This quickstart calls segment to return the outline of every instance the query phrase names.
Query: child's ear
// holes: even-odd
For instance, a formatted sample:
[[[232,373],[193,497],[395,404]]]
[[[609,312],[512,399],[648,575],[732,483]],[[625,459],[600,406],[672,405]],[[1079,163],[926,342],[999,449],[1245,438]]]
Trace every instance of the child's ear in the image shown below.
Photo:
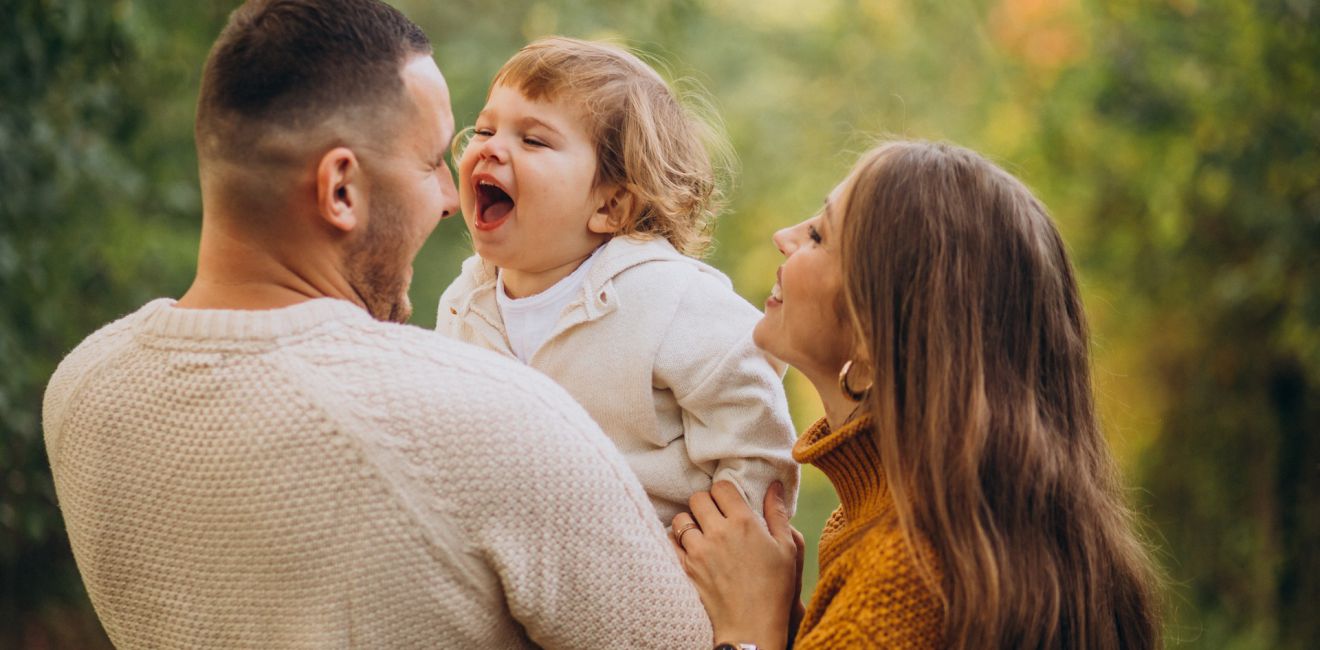
[[[617,187],[610,191],[603,192],[605,197],[596,211],[590,218],[587,225],[590,232],[598,234],[613,234],[620,230],[627,221],[632,216],[636,197],[625,187]]]

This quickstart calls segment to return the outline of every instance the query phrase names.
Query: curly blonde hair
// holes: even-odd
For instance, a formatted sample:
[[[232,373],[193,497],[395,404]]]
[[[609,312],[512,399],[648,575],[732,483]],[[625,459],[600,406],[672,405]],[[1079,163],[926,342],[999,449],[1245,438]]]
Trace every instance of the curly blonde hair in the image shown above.
[[[491,90],[500,85],[516,88],[532,101],[569,99],[584,108],[598,161],[595,185],[616,184],[632,196],[631,208],[618,225],[617,234],[663,237],[682,253],[696,257],[709,250],[711,226],[724,204],[726,186],[734,164],[731,149],[704,97],[694,91],[678,95],[658,72],[634,54],[616,45],[551,36],[530,43],[503,65],[492,82]]]

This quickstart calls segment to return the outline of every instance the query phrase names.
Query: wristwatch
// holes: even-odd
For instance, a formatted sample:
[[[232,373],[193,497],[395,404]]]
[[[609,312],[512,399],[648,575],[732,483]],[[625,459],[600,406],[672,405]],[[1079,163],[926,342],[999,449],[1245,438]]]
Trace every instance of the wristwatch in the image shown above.
[[[733,644],[727,643],[722,643],[714,647],[714,650],[760,650],[755,644],[745,643]]]

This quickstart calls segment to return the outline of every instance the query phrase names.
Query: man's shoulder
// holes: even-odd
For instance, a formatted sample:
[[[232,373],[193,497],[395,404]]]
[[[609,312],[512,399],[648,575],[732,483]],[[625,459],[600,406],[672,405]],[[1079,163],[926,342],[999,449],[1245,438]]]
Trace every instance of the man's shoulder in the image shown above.
[[[94,356],[131,340],[137,326],[153,313],[170,305],[173,301],[167,298],[161,298],[149,302],[135,310],[102,326],[87,336],[66,355],[65,362],[83,357]]]
[[[68,403],[86,379],[106,362],[117,357],[132,344],[137,326],[152,313],[171,304],[170,300],[161,298],[150,302],[138,309],[100,328],[85,338],[66,355],[48,381],[43,400],[43,427],[49,436],[51,432],[59,429]]]
[[[546,376],[504,356],[414,326],[385,324],[364,325],[373,333],[352,349],[336,346],[300,352],[285,363],[299,391],[336,427],[382,448],[409,450],[403,457],[416,474],[430,476],[443,466],[453,480],[476,480],[471,473],[489,472],[494,467],[519,467],[528,462],[545,466],[579,467],[587,463],[626,472],[626,464],[582,406],[561,387]]]
[[[111,357],[118,351],[132,342],[136,327],[145,318],[155,311],[169,305],[171,301],[167,299],[157,299],[130,313],[101,327],[86,337],[67,354],[58,366],[52,378],[51,385],[57,384],[69,374],[82,374],[97,366],[104,359]]]
[[[348,346],[357,354],[371,355],[392,365],[375,368],[380,372],[386,372],[400,364],[410,372],[434,376],[455,377],[488,376],[507,379],[515,383],[536,380],[540,375],[523,365],[498,354],[430,330],[413,325],[364,320],[353,324],[354,331]]]
[[[353,325],[356,330],[346,341],[328,345],[324,342],[301,353],[301,364],[326,370],[322,374],[339,375],[371,391],[393,392],[394,401],[409,404],[409,412],[398,415],[410,419],[453,419],[456,414],[493,413],[503,418],[555,419],[572,421],[575,427],[583,426],[581,408],[564,389],[544,375],[502,355],[430,330],[410,325],[364,321]]]

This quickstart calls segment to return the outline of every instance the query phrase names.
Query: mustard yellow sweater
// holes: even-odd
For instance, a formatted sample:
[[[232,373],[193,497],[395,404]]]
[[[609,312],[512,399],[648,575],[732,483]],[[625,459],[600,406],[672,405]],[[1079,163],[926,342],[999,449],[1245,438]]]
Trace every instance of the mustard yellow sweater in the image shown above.
[[[827,474],[842,502],[825,525],[819,545],[820,579],[794,643],[798,650],[871,647],[884,648],[936,648],[942,645],[942,610],[937,594],[928,587],[899,530],[893,504],[884,482],[879,453],[871,434],[869,418],[860,418],[832,432],[824,418],[811,427],[796,443],[793,454],[797,462],[813,464]],[[936,571],[933,553],[924,539],[914,541]]]

